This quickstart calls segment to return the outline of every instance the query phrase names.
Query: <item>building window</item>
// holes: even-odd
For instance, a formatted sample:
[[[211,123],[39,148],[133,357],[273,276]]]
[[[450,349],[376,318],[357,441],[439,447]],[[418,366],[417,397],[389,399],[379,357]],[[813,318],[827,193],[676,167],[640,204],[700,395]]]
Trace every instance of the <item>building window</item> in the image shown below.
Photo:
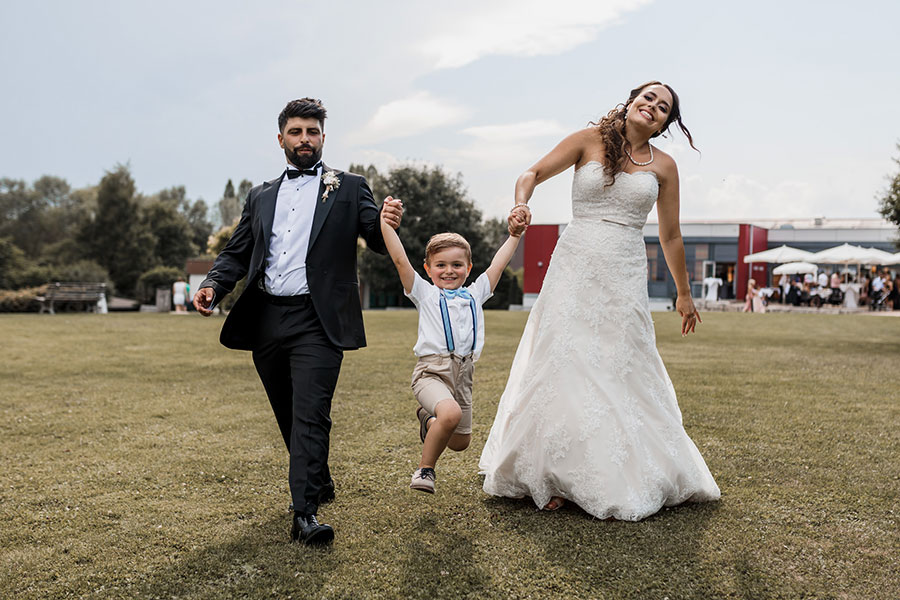
[[[664,272],[660,276],[660,267],[664,270],[665,266],[664,261],[659,260],[661,248],[659,244],[649,243],[646,245],[648,268],[648,281],[665,281],[665,276]]]
[[[708,260],[710,255],[709,248],[709,244],[691,244],[686,249],[686,255],[688,268],[692,281],[702,281],[704,277],[703,266],[704,261]]]

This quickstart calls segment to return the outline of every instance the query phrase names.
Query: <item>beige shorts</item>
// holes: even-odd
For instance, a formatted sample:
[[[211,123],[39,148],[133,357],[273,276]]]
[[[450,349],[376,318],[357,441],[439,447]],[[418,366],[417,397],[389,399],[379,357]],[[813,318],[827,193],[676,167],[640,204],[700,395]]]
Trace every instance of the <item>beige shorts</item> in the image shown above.
[[[441,400],[454,399],[461,408],[462,417],[454,433],[461,434],[471,434],[472,420],[472,394],[474,363],[471,356],[461,357],[455,355],[444,356],[432,354],[420,357],[414,369],[411,383],[414,394],[420,405],[432,415],[435,415],[435,408]]]

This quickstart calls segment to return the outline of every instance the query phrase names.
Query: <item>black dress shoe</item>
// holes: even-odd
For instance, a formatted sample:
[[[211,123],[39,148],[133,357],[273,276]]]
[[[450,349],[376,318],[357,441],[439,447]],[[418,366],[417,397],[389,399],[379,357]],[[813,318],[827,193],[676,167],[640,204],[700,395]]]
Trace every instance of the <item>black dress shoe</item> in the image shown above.
[[[292,521],[291,537],[292,541],[298,541],[309,546],[315,546],[328,544],[332,542],[334,538],[334,530],[330,525],[324,524],[319,524],[315,515],[308,515],[303,513],[295,512]]]

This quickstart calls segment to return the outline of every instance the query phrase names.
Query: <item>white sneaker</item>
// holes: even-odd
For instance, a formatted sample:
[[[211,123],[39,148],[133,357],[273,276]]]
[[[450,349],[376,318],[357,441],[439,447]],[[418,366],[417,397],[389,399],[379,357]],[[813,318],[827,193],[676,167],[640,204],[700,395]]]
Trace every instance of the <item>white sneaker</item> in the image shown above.
[[[435,489],[435,482],[436,478],[435,469],[426,467],[425,468],[416,469],[416,470],[412,476],[410,487],[412,489],[434,494]]]

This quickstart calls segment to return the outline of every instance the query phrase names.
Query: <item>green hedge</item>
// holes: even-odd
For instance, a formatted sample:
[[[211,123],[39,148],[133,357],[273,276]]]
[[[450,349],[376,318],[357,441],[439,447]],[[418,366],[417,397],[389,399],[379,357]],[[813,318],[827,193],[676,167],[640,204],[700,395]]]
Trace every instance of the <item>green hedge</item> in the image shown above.
[[[137,283],[137,292],[139,300],[145,304],[155,304],[156,300],[156,288],[162,288],[171,289],[172,286],[179,277],[184,277],[183,271],[177,268],[160,266],[147,271],[140,276]]]

